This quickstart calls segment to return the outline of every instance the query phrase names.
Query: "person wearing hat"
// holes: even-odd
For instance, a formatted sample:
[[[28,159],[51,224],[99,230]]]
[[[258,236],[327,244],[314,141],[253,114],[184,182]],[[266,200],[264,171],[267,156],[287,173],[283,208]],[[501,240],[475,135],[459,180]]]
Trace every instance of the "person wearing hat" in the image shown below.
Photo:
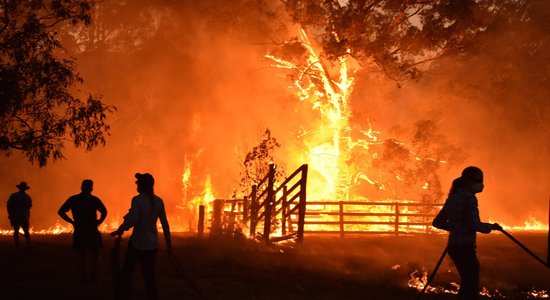
[[[20,184],[16,185],[19,191],[11,194],[7,202],[8,217],[10,221],[11,225],[14,229],[14,241],[16,246],[20,245],[19,244],[19,229],[22,228],[24,232],[24,235],[26,240],[27,246],[30,246],[29,220],[30,218],[30,210],[32,206],[32,199],[25,191],[30,188],[24,180]]]
[[[92,283],[98,284],[98,279],[99,264],[99,252],[102,246],[102,238],[100,233],[98,227],[105,219],[107,215],[107,209],[98,197],[92,195],[93,187],[93,181],[89,179],[84,179],[81,185],[81,193],[72,196],[67,199],[58,211],[59,216],[64,220],[72,224],[74,228],[73,235],[73,249],[78,253],[80,274],[83,281],[86,282],[90,279]],[[72,218],[66,214],[71,210]],[[97,212],[101,213],[99,219],[97,217]]]
[[[135,175],[138,195],[132,198],[130,210],[124,217],[124,221],[117,230],[112,232],[110,236],[121,236],[123,232],[133,228],[131,236],[129,240],[125,257],[121,272],[121,288],[120,292],[123,299],[129,298],[131,287],[131,280],[133,271],[137,263],[140,263],[147,293],[147,299],[157,299],[157,288],[155,280],[154,271],[158,249],[158,238],[157,221],[160,220],[162,227],[165,241],[168,253],[171,253],[171,238],[169,225],[167,219],[163,200],[154,193],[154,179],[152,175],[148,173],[141,174],[137,172]]]

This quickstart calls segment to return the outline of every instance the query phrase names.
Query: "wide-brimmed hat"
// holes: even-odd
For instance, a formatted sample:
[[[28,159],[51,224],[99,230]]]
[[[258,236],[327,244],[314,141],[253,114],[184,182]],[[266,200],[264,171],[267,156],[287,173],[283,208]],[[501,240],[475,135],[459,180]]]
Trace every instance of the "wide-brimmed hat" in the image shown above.
[[[20,184],[16,185],[17,188],[21,190],[26,190],[30,189],[30,188],[25,181],[22,181]]]
[[[135,175],[138,184],[142,184],[144,186],[153,187],[154,185],[154,179],[152,175],[148,173],[140,174],[142,173],[136,173]]]

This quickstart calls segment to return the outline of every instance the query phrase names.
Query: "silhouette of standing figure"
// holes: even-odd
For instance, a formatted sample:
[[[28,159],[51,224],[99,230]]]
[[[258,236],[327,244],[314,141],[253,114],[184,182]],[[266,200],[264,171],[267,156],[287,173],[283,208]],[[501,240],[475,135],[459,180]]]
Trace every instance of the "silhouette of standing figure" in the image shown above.
[[[97,197],[91,194],[93,190],[93,180],[86,179],[82,181],[81,189],[81,193],[69,197],[60,208],[58,213],[61,218],[73,225],[74,229],[73,236],[73,249],[78,253],[79,259],[79,269],[82,280],[85,282],[91,279],[93,283],[98,283],[99,259],[99,251],[102,246],[102,237],[97,227],[106,219],[107,211],[101,200]],[[70,210],[72,214],[72,219],[66,214]],[[97,217],[97,212],[101,213],[99,219]]]
[[[496,223],[484,223],[480,221],[478,206],[478,201],[475,194],[482,192],[484,187],[483,180],[483,172],[477,167],[471,166],[464,169],[461,176],[454,180],[448,197],[444,206],[432,223],[435,227],[449,231],[448,246],[448,253],[455,265],[459,273],[461,280],[458,298],[470,300],[478,299],[479,291],[479,272],[480,268],[476,253],[476,233],[479,232],[487,234],[494,230],[498,230],[502,229],[500,225]]]
[[[157,220],[160,219],[168,252],[171,253],[171,238],[169,226],[166,216],[163,200],[154,194],[154,179],[152,175],[148,173],[143,174],[135,173],[138,195],[133,197],[130,210],[124,217],[124,221],[117,230],[111,233],[112,236],[122,235],[124,231],[133,228],[132,234],[129,240],[121,273],[121,295],[122,299],[128,299],[130,296],[132,274],[138,261],[140,263],[144,279],[147,292],[147,299],[157,299],[157,288],[155,280],[154,271],[158,249],[158,241]]]
[[[20,190],[11,194],[7,202],[8,217],[10,221],[11,225],[14,229],[14,241],[16,246],[19,246],[19,229],[22,228],[24,232],[24,237],[25,237],[27,246],[30,246],[29,220],[30,218],[30,210],[32,206],[32,198],[24,191],[31,189],[24,180],[19,184],[15,186]]]

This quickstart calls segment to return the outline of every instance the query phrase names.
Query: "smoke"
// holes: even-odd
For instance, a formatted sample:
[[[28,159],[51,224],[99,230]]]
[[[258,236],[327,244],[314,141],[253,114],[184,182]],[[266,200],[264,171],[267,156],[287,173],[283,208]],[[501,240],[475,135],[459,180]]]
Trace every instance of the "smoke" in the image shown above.
[[[460,159],[449,161],[438,171],[444,190],[448,192],[452,179],[459,176],[462,169],[470,165],[478,166],[485,172],[485,191],[478,195],[481,219],[520,225],[531,216],[545,223],[548,217],[550,190],[550,110],[548,81],[550,56],[542,49],[548,46],[549,37],[543,28],[548,22],[548,4],[535,2],[529,11],[520,20],[511,18],[492,27],[472,50],[461,57],[447,58],[431,68],[420,82],[409,82],[398,89],[392,81],[379,79],[378,74],[366,74],[357,85],[354,101],[358,123],[367,119],[387,136],[396,138],[409,143],[414,132],[414,124],[421,120],[432,120],[451,144],[459,149],[464,156]]]
[[[95,181],[94,194],[103,200],[109,211],[106,223],[119,223],[129,207],[131,197],[136,194],[134,172],[149,172],[156,178],[155,192],[165,200],[169,215],[187,230],[188,213],[178,207],[184,206],[182,176],[186,166],[191,167],[191,183],[188,197],[201,195],[206,177],[210,175],[216,198],[228,197],[237,188],[243,153],[258,142],[259,135],[267,126],[282,145],[281,158],[289,163],[286,169],[293,169],[302,164],[288,155],[296,144],[297,131],[316,117],[309,104],[297,101],[283,74],[270,66],[263,56],[273,44],[286,38],[291,25],[287,20],[268,13],[273,6],[256,6],[239,1],[203,1],[196,3],[186,2],[152,8],[137,4],[119,8],[131,20],[123,25],[116,14],[103,22],[112,35],[127,37],[115,43],[107,38],[77,54],[79,69],[86,82],[85,90],[103,94],[106,102],[116,106],[118,110],[111,118],[112,131],[106,146],[88,153],[68,146],[65,160],[52,163],[42,169],[31,165],[18,154],[2,159],[0,195],[7,198],[21,180],[26,180],[32,188],[28,192],[34,200],[30,223],[37,228],[52,226],[58,218],[55,212],[69,196],[79,192],[81,180],[88,178]],[[428,74],[419,83],[411,82],[398,89],[394,83],[365,71],[358,72],[353,101],[353,120],[359,124],[370,124],[385,136],[408,141],[418,120],[433,120],[451,143],[464,151],[465,161],[450,162],[438,170],[444,190],[466,165],[477,165],[486,172],[486,191],[479,196],[482,218],[516,224],[531,216],[545,221],[550,188],[548,114],[548,86],[533,78],[531,65],[521,62],[526,58],[521,49],[499,47],[535,29],[525,28],[511,38],[505,28],[487,37],[486,45],[467,59],[444,61],[438,70],[439,74]],[[495,69],[511,85],[504,91],[497,88]],[[538,74],[548,76],[548,60],[539,62]],[[0,228],[9,227],[3,210],[0,214]],[[509,73],[499,70],[503,65],[510,66]],[[540,119],[535,118],[538,108]]]
[[[215,196],[228,197],[238,184],[241,159],[238,154],[248,149],[242,149],[255,143],[259,133],[269,127],[278,138],[287,139],[299,125],[294,120],[294,99],[289,96],[286,79],[272,70],[263,57],[266,52],[269,35],[265,35],[265,15],[253,16],[254,11],[243,12],[240,2],[220,4],[216,1],[203,1],[199,4],[187,3],[157,4],[150,7],[136,4],[117,8],[129,10],[122,13],[129,18],[128,24],[122,25],[107,17],[114,3],[105,4],[102,22],[103,26],[121,26],[105,29],[113,35],[127,37],[137,33],[143,40],[112,41],[108,39],[92,43],[78,56],[79,70],[86,81],[85,89],[104,95],[105,101],[116,106],[118,111],[111,117],[112,131],[105,148],[97,148],[89,153],[68,146],[65,153],[67,159],[53,163],[42,169],[32,166],[17,154],[3,159],[1,193],[6,199],[19,181],[26,180],[32,188],[28,191],[34,201],[31,224],[38,228],[50,226],[58,219],[56,212],[60,205],[71,195],[79,193],[81,180],[88,178],[95,182],[94,193],[103,200],[109,211],[106,224],[119,222],[129,207],[131,197],[136,194],[134,172],[149,172],[156,178],[155,192],[165,200],[168,214],[176,218],[186,218],[178,207],[183,205],[182,176],[186,163],[190,165],[192,179],[190,197],[200,195],[207,175],[211,177]],[[9,227],[3,211],[0,226]],[[239,32],[240,25],[250,29],[245,32]]]

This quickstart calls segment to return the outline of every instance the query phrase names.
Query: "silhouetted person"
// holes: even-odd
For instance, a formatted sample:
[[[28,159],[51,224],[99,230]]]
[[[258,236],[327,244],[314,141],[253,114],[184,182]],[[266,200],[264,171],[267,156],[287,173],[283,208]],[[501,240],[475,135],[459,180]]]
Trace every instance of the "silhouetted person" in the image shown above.
[[[24,191],[31,189],[24,180],[19,184],[15,186],[20,190],[11,194],[7,202],[7,206],[8,216],[11,225],[14,229],[14,241],[16,246],[19,246],[19,229],[22,228],[23,230],[27,245],[28,247],[30,244],[29,223],[30,217],[30,210],[32,206],[32,198]]]
[[[163,200],[154,194],[154,179],[152,175],[148,173],[143,174],[135,173],[138,195],[133,197],[130,210],[124,217],[124,221],[117,230],[111,233],[111,236],[122,235],[124,231],[133,228],[132,234],[129,240],[121,273],[122,299],[128,299],[130,295],[132,274],[138,261],[140,263],[145,283],[148,299],[157,299],[157,289],[155,280],[154,271],[158,249],[158,241],[157,220],[160,219],[168,252],[171,253],[171,238],[169,226],[166,216]]]
[[[464,169],[460,177],[454,180],[448,197],[444,206],[438,215],[434,220],[433,225],[438,228],[449,231],[448,246],[448,253],[455,265],[459,273],[461,281],[458,297],[460,299],[478,299],[479,291],[479,272],[480,268],[476,253],[476,233],[479,232],[487,234],[494,230],[498,230],[502,229],[498,223],[484,223],[480,221],[478,206],[478,201],[475,194],[482,192],[484,187],[483,180],[483,173],[479,168],[471,166]]]
[[[106,219],[107,211],[101,200],[97,197],[91,194],[93,190],[93,180],[86,179],[82,181],[81,189],[81,193],[70,197],[65,202],[59,209],[58,214],[66,221],[72,224],[74,228],[73,237],[73,247],[79,256],[79,267],[83,282],[90,279],[96,284],[98,280],[99,260],[99,252],[102,245],[102,237],[97,227]],[[72,219],[66,214],[70,210],[72,214]],[[97,212],[101,213],[99,219],[97,217]]]

